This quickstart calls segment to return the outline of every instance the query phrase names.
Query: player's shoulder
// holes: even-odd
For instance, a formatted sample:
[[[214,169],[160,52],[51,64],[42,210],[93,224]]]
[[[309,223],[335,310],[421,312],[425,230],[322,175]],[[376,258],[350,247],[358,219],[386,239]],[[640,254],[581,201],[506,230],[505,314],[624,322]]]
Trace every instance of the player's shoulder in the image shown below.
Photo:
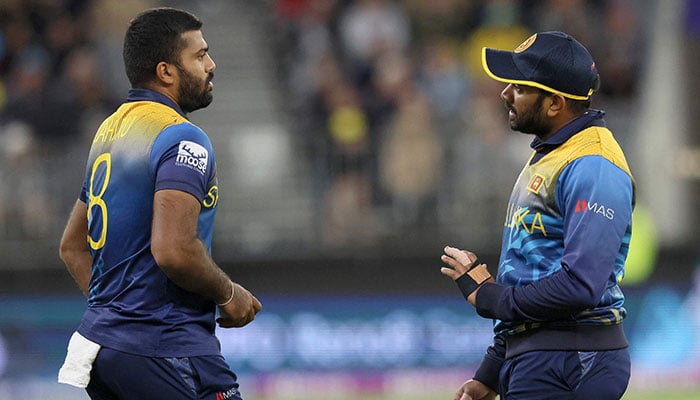
[[[192,151],[201,154],[205,154],[213,156],[213,146],[207,134],[198,126],[186,120],[179,123],[170,125],[163,129],[156,138],[153,145],[153,155],[166,153],[172,151]]]
[[[607,158],[616,157],[624,157],[622,150],[612,133],[609,129],[599,126],[591,126],[574,135],[562,145],[570,150],[573,158],[589,155],[601,155]]]
[[[630,175],[631,173],[623,151],[610,130],[604,127],[597,126],[593,126],[583,130],[570,138],[562,147],[567,159],[567,165],[577,160],[579,164],[600,163],[603,165],[607,164],[606,161]]]
[[[142,124],[148,127],[148,131],[154,131],[159,132],[171,126],[176,125],[190,123],[187,119],[170,106],[152,101],[136,101],[123,104],[117,112],[128,122],[130,121],[137,124]]]
[[[197,141],[205,143],[210,143],[209,137],[204,130],[195,124],[187,120],[185,120],[178,123],[172,124],[164,128],[159,136],[164,139],[177,140],[185,139]]]

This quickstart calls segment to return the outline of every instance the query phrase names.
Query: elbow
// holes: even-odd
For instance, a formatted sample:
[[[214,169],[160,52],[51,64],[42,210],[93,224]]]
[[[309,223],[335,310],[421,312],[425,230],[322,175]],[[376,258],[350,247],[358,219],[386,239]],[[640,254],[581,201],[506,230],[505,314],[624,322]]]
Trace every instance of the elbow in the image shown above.
[[[162,269],[167,269],[178,266],[176,260],[177,260],[176,251],[174,248],[175,246],[170,245],[154,238],[151,244],[151,252],[155,262]]]
[[[188,258],[189,251],[187,245],[182,243],[173,243],[172,239],[166,240],[155,238],[153,238],[151,245],[151,253],[156,264],[169,276],[176,276],[180,274],[180,271],[184,270],[189,267]]]
[[[605,290],[605,283],[601,284],[597,284],[593,279],[585,279],[570,272],[566,274],[565,281],[560,282],[565,287],[570,288],[565,292],[566,302],[570,308],[577,313],[586,310],[594,308],[599,304]]]
[[[605,288],[599,288],[593,285],[581,282],[577,290],[571,295],[570,300],[572,308],[582,311],[594,308],[599,304]]]
[[[67,240],[64,237],[59,244],[59,257],[65,265],[72,265],[76,260],[80,258],[81,254],[88,252],[87,243],[85,243],[81,246],[73,241]]]
[[[581,311],[594,308],[600,301],[600,297],[595,297],[591,291],[587,291],[587,293],[581,293],[575,296],[571,296],[571,306],[575,309]]]
[[[59,257],[64,264],[68,264],[68,260],[70,259],[70,250],[68,246],[67,247],[63,240],[60,244],[59,247]]]

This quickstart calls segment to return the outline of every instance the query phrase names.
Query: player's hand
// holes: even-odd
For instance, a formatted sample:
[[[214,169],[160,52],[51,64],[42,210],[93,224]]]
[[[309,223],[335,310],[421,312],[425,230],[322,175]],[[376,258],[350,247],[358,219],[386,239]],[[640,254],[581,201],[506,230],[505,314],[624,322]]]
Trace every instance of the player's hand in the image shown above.
[[[471,275],[466,277],[464,282],[459,281],[467,272],[481,264],[478,260],[478,257],[472,252],[465,250],[461,250],[447,245],[444,249],[444,253],[440,259],[446,266],[441,267],[441,273],[453,279],[457,283],[465,298],[471,305],[476,307],[476,295],[482,283],[487,282],[492,283],[496,281],[487,273],[486,277],[482,276],[480,281],[477,283]],[[482,279],[488,277],[487,281]]]
[[[477,256],[472,252],[465,250],[461,250],[447,245],[444,249],[444,253],[441,257],[441,261],[448,266],[441,268],[441,273],[455,280],[459,278],[472,268],[477,260]]]
[[[463,383],[457,391],[455,395],[454,400],[496,400],[497,393],[492,390],[482,383],[475,380],[471,379]]]
[[[242,327],[254,320],[255,316],[262,308],[261,302],[245,288],[233,282],[234,288],[234,296],[231,302],[223,306],[219,306],[219,316],[216,320],[220,327],[225,328]]]

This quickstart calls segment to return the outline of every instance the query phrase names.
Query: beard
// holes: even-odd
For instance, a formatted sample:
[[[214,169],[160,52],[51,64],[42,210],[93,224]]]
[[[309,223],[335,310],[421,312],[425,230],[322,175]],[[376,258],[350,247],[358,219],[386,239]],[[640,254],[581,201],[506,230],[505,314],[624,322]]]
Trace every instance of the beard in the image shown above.
[[[184,113],[188,113],[206,107],[212,102],[213,98],[212,91],[209,85],[214,76],[213,71],[209,73],[206,79],[200,79],[196,76],[190,73],[183,68],[177,66],[181,76],[180,86],[178,91],[179,97],[179,105]]]
[[[533,106],[519,113],[511,104],[506,103],[506,108],[514,113],[513,117],[509,119],[510,126],[512,130],[528,134],[533,134],[538,136],[547,134],[550,130],[550,123],[546,116],[542,115],[543,101],[547,94],[540,93]]]

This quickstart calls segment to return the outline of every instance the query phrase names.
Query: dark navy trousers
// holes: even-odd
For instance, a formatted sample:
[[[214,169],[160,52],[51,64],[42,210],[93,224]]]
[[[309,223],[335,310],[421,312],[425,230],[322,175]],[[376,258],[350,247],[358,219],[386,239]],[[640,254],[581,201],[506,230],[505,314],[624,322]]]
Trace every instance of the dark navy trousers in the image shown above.
[[[506,360],[503,365],[500,374],[500,400],[592,400],[619,400],[627,388],[630,376],[630,352],[626,349],[602,351],[537,351],[527,352]]]
[[[216,400],[242,400],[236,375],[232,372],[222,356],[205,356],[178,358],[159,358],[139,356],[121,352],[106,348],[101,348],[95,361],[91,373],[91,378],[86,390],[92,400],[134,400],[138,399],[159,400],[193,400],[197,399]]]

